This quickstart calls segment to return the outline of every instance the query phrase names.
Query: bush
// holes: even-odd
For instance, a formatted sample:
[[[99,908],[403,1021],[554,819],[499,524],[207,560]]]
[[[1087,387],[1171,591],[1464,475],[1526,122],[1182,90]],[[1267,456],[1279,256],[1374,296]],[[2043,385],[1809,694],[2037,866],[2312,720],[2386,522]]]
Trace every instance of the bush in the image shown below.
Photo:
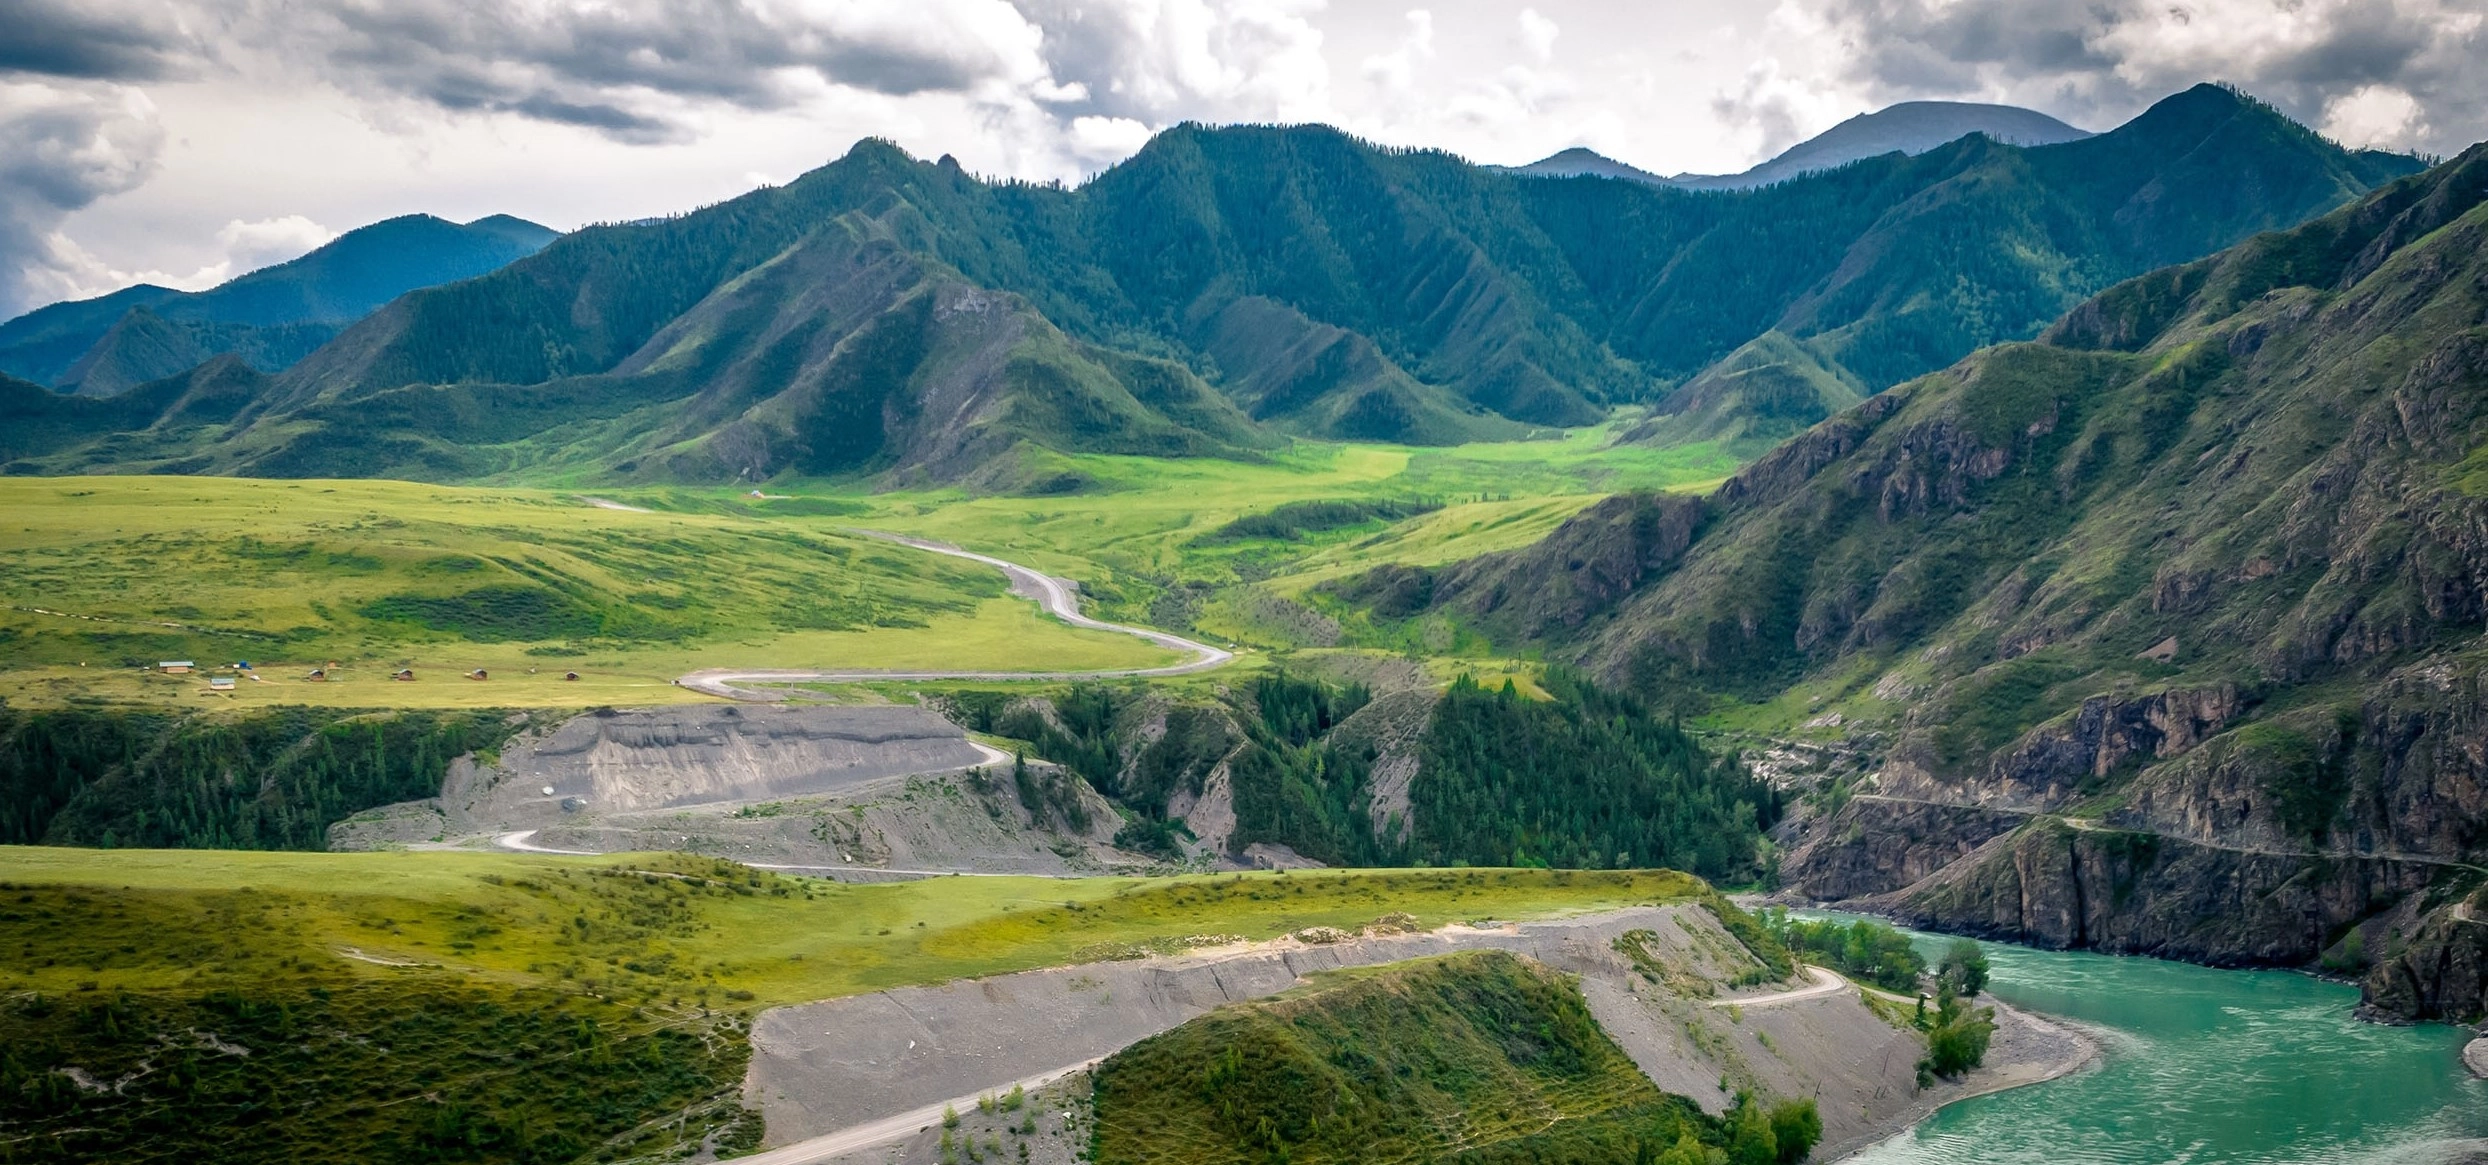
[[[1777,1160],[1783,1165],[1789,1165],[1806,1160],[1823,1135],[1823,1127],[1816,1101],[1810,1097],[1782,1101],[1771,1108],[1769,1117],[1777,1148]]]
[[[1933,1078],[1956,1078],[1979,1066],[1990,1043],[1994,1029],[1994,1012],[1991,1008],[1968,1009],[1947,985],[1940,990],[1937,1010],[1930,1015],[1922,1012],[1918,1021],[1927,1038],[1928,1054],[1918,1065],[1921,1087],[1930,1084]]]
[[[1989,981],[1989,966],[1982,948],[1974,940],[1960,939],[1951,944],[1937,966],[1936,973],[1939,981],[1963,997],[1976,997]]]

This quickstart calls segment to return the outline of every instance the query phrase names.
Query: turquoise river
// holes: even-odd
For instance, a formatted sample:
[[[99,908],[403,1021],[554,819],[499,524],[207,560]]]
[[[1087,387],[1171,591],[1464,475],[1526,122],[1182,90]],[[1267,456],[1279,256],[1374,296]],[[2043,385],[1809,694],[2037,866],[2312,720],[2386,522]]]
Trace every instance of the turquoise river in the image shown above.
[[[2170,962],[1987,944],[1995,996],[2018,1007],[2075,1022],[2101,1041],[2105,1056],[2091,1068],[2060,1080],[1959,1102],[1905,1133],[1848,1160],[1861,1165],[2432,1165],[2488,1155],[2488,1083],[2468,1077],[2458,1060],[2467,1031],[2444,1026],[2389,1028],[2355,1020],[2356,988],[2287,972],[2217,970]],[[1921,946],[1932,959],[1942,941],[1921,935]]]

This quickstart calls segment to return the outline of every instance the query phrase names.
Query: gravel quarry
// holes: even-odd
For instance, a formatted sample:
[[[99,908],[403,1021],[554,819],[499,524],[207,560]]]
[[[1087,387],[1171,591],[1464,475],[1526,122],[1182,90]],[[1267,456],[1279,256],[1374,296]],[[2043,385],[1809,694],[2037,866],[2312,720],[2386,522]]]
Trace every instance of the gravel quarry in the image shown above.
[[[462,758],[452,765],[441,796],[369,810],[331,827],[331,850],[462,844],[584,853],[679,849],[771,866],[805,867],[827,872],[913,871],[1051,874],[1092,873],[1145,862],[1110,847],[1116,814],[1085,785],[1075,787],[1093,823],[1085,833],[1037,823],[1020,803],[1009,775],[1011,756],[971,740],[958,726],[921,706],[705,705],[585,713],[518,737],[493,759]]]
[[[1950,1099],[2058,1075],[2086,1063],[2095,1050],[2077,1033],[2002,1009],[1990,1064],[1961,1082],[1920,1091],[1914,1082],[1921,1041],[1875,1014],[1852,985],[1825,992],[1819,977],[1728,993],[1719,986],[1752,964],[1738,944],[1700,906],[1662,906],[1503,926],[1455,926],[1418,934],[1369,932],[1332,942],[1318,933],[1262,944],[1232,944],[1185,955],[1062,967],[773,1009],[755,1019],[744,1102],[765,1114],[772,1165],[926,1159],[906,1150],[939,1134],[934,1127],[865,1147],[837,1134],[923,1108],[931,1098],[970,1097],[1095,1060],[1222,1005],[1280,994],[1317,972],[1486,948],[1507,950],[1577,976],[1594,1017],[1661,1089],[1690,1097],[1711,1113],[1726,1111],[1738,1089],[1819,1099],[1826,1134],[1815,1159],[1828,1161],[1901,1130]],[[1617,949],[1620,939],[1644,952],[1638,960]],[[802,1143],[823,1138],[815,1153]]]

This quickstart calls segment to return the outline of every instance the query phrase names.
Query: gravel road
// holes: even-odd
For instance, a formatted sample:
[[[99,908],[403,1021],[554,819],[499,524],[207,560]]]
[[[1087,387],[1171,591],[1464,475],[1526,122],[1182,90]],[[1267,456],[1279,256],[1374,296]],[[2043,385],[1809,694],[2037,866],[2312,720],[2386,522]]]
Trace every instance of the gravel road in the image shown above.
[[[1828,969],[1817,966],[1805,966],[1805,970],[1813,981],[1808,986],[1752,996],[1718,998],[1705,1001],[1708,1006],[1748,1008],[1769,1006],[1835,994],[1845,990],[1850,984],[1844,977]]]
[[[956,1098],[739,1159],[742,1165],[813,1165],[852,1151],[881,1145],[923,1130],[943,1119],[945,1111],[968,1112],[975,1110],[979,1096],[989,1097],[1009,1093],[1014,1086],[1032,1093],[1059,1080],[1095,1067],[1100,1061],[1093,1059],[1019,1080],[1013,1084]]]
[[[682,686],[713,695],[742,700],[775,701],[787,698],[784,692],[742,687],[738,684],[976,680],[1048,680],[1174,676],[1210,670],[1232,661],[1232,652],[1165,632],[1096,620],[1080,613],[1073,589],[1066,582],[1021,565],[938,542],[880,531],[853,529],[847,532],[972,561],[999,568],[1010,580],[1012,592],[1037,601],[1046,612],[1071,626],[1135,636],[1167,649],[1192,655],[1188,662],[1154,668],[1053,672],[1029,671],[832,671],[708,669],[689,674],[677,681]]]

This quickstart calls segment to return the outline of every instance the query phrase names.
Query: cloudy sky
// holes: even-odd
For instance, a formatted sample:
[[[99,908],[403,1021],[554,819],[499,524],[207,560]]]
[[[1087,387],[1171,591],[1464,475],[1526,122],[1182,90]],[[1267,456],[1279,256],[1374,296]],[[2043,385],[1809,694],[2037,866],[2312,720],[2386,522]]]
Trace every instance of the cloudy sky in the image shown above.
[[[1482,162],[1517,163],[1580,144],[1661,173],[1737,171],[1853,114],[1912,98],[1986,99],[2030,106],[2098,130],[2197,80],[2230,80],[2343,142],[2451,155],[2488,132],[2488,0],[1426,0],[1419,4],[1296,0],[0,0],[0,315],[144,281],[194,288],[300,253],[343,229],[414,210],[462,220],[505,211],[561,228],[677,211],[792,178],[872,134],[988,174],[1078,180],[1132,152],[1152,131],[1180,121],[1327,121],[1386,143],[1445,147]]]

